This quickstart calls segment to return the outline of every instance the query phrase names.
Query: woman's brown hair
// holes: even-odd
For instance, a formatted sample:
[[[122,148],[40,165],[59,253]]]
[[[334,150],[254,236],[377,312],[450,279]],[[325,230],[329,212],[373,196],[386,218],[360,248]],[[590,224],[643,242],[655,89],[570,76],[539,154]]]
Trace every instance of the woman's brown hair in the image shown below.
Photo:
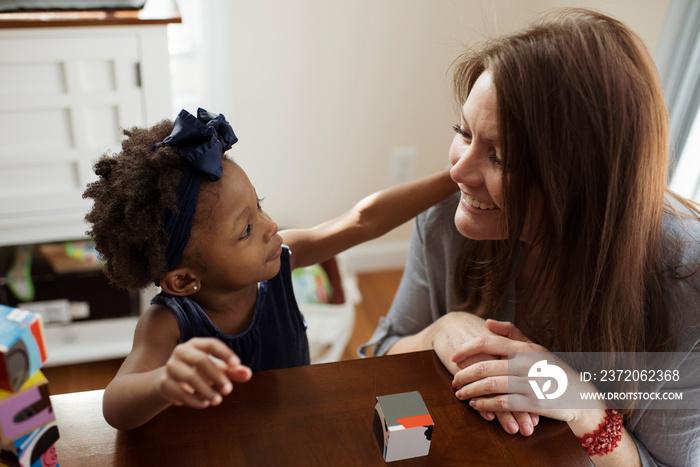
[[[568,352],[625,352],[665,350],[671,341],[662,290],[661,228],[667,187],[668,121],[661,83],[651,55],[639,37],[619,21],[591,11],[566,8],[521,32],[500,38],[462,56],[454,64],[454,87],[459,104],[464,103],[476,79],[487,68],[491,73],[499,104],[504,186],[504,213],[508,234],[506,241],[465,242],[454,281],[467,307],[488,316],[505,302],[508,289],[513,285],[511,271],[518,271],[530,251],[538,252],[527,291],[527,311],[537,335],[529,337],[551,349]],[[542,210],[533,244],[518,247],[531,200],[541,200]]]

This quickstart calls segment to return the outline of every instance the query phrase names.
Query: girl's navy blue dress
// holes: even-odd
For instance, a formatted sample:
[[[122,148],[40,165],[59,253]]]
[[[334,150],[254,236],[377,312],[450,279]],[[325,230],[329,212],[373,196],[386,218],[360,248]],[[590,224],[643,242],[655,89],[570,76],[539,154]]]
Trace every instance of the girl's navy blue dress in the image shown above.
[[[181,297],[160,293],[153,298],[151,303],[164,306],[171,310],[179,325],[182,343],[193,337],[215,337],[223,341],[238,355],[242,362],[254,371],[300,366],[309,364],[309,350],[306,332],[306,323],[299,309],[294,296],[291,279],[290,254],[288,247],[283,245],[280,271],[275,277],[259,284],[258,296],[252,322],[248,329],[239,334],[232,335],[221,332],[211,321],[196,301],[187,296]]]

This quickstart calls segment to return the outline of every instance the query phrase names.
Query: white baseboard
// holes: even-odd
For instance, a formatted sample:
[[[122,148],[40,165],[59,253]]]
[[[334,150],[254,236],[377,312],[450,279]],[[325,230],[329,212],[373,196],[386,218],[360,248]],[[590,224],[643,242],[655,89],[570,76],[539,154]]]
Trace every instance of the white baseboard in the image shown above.
[[[404,241],[379,243],[369,243],[356,246],[342,253],[344,259],[347,266],[351,271],[356,273],[371,272],[385,270],[403,269],[405,264],[409,247],[409,240]]]

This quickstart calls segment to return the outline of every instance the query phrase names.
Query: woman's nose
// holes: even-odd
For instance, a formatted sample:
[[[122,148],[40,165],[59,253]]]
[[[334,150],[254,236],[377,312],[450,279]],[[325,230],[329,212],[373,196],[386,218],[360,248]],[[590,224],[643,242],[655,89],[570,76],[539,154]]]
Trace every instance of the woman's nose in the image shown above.
[[[477,186],[483,183],[484,179],[479,158],[477,153],[478,149],[473,143],[468,145],[455,145],[451,148],[450,161],[453,165],[450,171],[451,178],[457,183],[472,186]]]

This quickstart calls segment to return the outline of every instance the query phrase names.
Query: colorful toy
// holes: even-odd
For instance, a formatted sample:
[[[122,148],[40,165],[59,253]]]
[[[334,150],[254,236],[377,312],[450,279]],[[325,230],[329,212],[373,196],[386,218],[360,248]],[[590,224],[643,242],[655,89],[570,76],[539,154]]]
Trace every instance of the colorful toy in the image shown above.
[[[47,358],[43,324],[40,314],[0,305],[0,388],[9,391],[16,391],[40,368]]]
[[[327,274],[323,267],[318,264],[308,267],[296,269],[292,271],[292,281],[295,298],[299,304],[320,303],[328,303],[332,295],[332,288]]]
[[[25,467],[53,467],[58,465],[55,452],[54,445],[58,438],[58,430],[50,400],[47,380],[40,369],[46,358],[46,346],[41,315],[29,311],[0,305],[0,389],[0,466]]]
[[[58,428],[55,421],[49,423],[26,435],[15,440],[12,444],[5,446],[0,454],[0,466],[6,465],[10,466],[31,467],[58,467],[58,462],[54,445],[59,437]]]
[[[75,241],[65,242],[65,251],[67,257],[80,260],[92,264],[97,264],[101,262],[99,258],[99,253],[97,252],[95,244],[93,240],[83,240],[79,241]]]
[[[48,382],[41,371],[37,371],[17,392],[0,391],[0,442],[5,445],[18,438],[26,435],[56,419],[49,399]]]
[[[31,268],[34,245],[21,245],[16,247],[14,261],[12,265],[5,276],[8,287],[17,300],[25,302],[32,301],[35,295],[35,289],[31,277]]]

